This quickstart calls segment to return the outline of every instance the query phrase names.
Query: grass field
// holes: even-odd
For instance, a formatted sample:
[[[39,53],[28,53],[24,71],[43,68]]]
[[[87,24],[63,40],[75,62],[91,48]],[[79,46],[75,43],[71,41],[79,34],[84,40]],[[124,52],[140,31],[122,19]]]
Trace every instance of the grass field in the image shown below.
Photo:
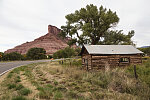
[[[20,67],[13,70],[5,75],[4,76],[6,77],[1,77],[0,90],[0,100],[98,100],[102,99],[109,100],[109,99],[116,100],[149,100],[150,98],[150,61],[148,61],[144,62],[144,64],[137,66],[138,79],[136,80],[134,77],[133,71],[133,67],[131,66],[124,68],[117,68],[110,70],[105,71],[105,70],[96,71],[92,71],[88,72],[84,70],[82,70],[81,65],[81,61],[80,59],[78,60],[73,60],[70,67],[70,62],[68,61],[64,61],[62,66],[59,62],[52,62],[32,64],[25,66]]]

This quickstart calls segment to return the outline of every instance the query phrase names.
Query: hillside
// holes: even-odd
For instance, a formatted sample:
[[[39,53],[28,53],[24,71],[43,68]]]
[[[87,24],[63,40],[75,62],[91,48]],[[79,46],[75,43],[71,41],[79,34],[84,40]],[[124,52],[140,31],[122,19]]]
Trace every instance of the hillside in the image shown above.
[[[14,49],[10,49],[6,51],[5,52],[5,53],[16,52],[23,54],[26,54],[29,49],[34,47],[38,47],[43,48],[46,50],[46,54],[52,54],[57,51],[61,49],[63,49],[69,45],[67,43],[68,39],[62,39],[57,36],[58,34],[61,30],[54,26],[50,25],[48,27],[48,33],[45,35],[38,38],[33,41],[24,43],[20,45],[13,48]]]

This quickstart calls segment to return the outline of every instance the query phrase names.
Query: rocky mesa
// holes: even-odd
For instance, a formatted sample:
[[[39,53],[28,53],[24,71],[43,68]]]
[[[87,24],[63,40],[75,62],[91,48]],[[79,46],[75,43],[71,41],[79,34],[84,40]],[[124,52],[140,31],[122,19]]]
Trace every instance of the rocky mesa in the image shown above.
[[[48,25],[48,33],[45,35],[38,38],[33,41],[24,43],[20,45],[13,48],[14,49],[9,49],[6,51],[5,52],[5,53],[16,52],[20,53],[21,54],[26,54],[29,49],[35,47],[44,48],[46,50],[46,54],[48,55],[52,54],[57,51],[61,49],[63,49],[67,47],[68,45],[67,43],[68,39],[60,39],[62,38],[58,37],[58,34],[61,30],[54,26],[50,25]]]

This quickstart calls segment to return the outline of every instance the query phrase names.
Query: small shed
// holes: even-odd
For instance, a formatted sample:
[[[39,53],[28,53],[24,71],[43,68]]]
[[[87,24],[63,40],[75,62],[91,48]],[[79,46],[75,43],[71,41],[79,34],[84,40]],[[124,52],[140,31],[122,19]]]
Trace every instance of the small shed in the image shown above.
[[[114,67],[118,66],[122,67],[123,66],[127,66],[131,64],[141,64],[142,62],[142,53],[144,52],[142,52],[131,45],[83,45],[81,52],[82,60],[82,64],[83,68],[86,68],[87,70],[92,69],[100,69],[106,67],[104,66]]]

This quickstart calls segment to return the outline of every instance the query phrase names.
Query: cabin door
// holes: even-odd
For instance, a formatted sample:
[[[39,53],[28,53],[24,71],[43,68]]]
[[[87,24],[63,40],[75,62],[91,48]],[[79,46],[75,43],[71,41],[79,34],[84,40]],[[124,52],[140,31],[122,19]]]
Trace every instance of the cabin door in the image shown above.
[[[88,59],[85,59],[85,64],[87,71],[89,69],[88,66]]]

